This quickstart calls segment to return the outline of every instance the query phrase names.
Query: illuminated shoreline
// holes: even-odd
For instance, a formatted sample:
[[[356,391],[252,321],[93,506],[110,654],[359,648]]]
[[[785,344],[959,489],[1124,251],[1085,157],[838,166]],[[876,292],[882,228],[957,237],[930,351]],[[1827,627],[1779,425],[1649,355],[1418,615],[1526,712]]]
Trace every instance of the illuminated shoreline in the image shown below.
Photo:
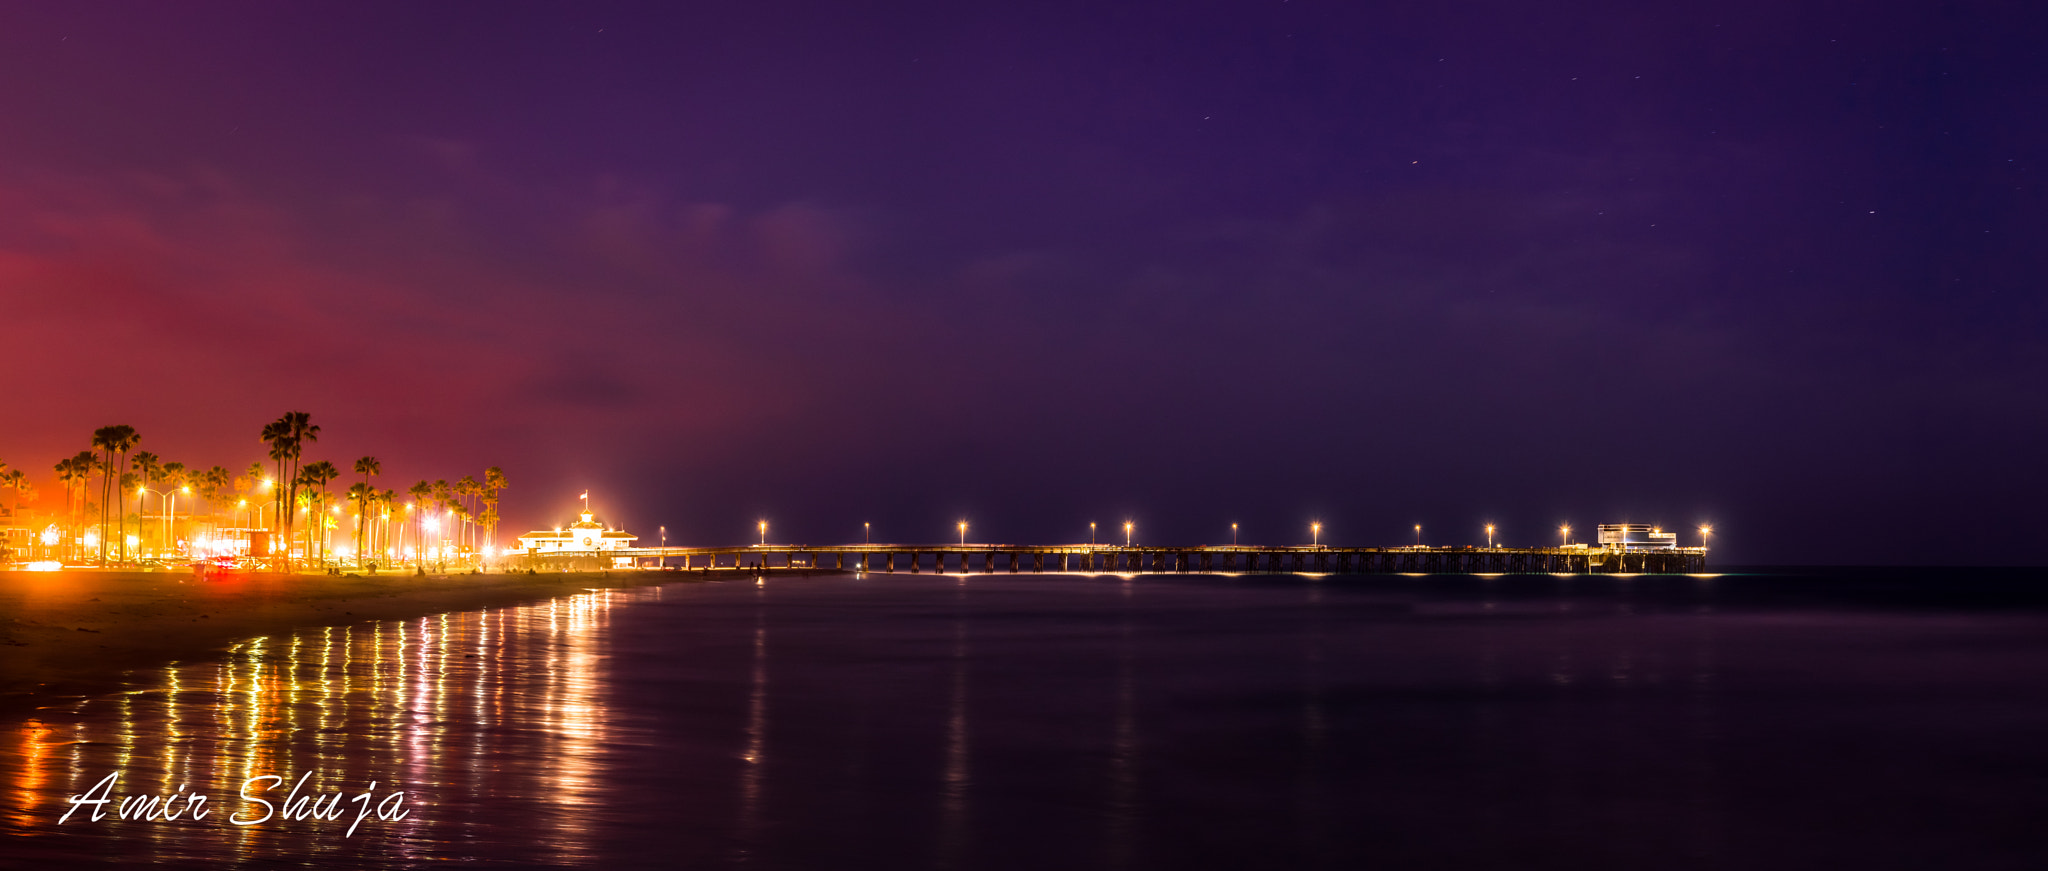
[[[238,642],[302,628],[401,619],[539,601],[594,589],[717,579],[736,574],[639,571],[411,575],[398,573],[337,577],[315,574],[248,574],[201,582],[188,573],[67,570],[58,572],[0,571],[0,605],[12,618],[0,626],[0,710],[17,711],[50,704],[64,697],[119,687],[126,671],[218,657]]]

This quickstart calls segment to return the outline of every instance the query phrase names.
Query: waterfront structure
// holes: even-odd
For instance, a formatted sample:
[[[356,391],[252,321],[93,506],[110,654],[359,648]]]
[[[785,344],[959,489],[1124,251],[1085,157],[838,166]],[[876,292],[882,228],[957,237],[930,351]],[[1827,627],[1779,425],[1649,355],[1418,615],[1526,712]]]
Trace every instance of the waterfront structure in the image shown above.
[[[577,522],[551,530],[538,530],[519,536],[517,547],[508,551],[507,556],[536,557],[554,555],[585,558],[594,557],[619,556],[618,552],[631,548],[637,536],[620,529],[613,529],[594,521],[594,514],[586,510]]]
[[[1601,524],[1598,528],[1598,544],[1603,547],[1629,551],[1646,550],[1668,550],[1677,548],[1677,532],[1665,532],[1659,527],[1643,524]]]
[[[1478,574],[1697,573],[1706,571],[1706,549],[1677,547],[1650,549],[1575,546],[1534,548],[1484,547],[1412,547],[1362,548],[1319,546],[1264,547],[1248,546],[1122,546],[1109,544],[1027,545],[947,544],[778,545],[768,546],[623,548],[607,552],[613,566],[623,566],[658,560],[682,569],[783,569],[870,572],[992,573],[998,571],[1115,573]],[[589,565],[590,552],[532,553],[532,565],[566,568]]]

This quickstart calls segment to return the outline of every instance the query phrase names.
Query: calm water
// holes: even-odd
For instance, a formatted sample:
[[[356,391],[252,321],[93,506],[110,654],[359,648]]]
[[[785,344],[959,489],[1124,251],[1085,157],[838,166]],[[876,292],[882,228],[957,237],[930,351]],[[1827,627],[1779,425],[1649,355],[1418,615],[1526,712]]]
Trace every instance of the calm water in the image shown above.
[[[0,765],[1,866],[162,863],[392,868],[472,858],[499,865],[817,868],[2040,868],[2048,852],[2048,581],[2035,572],[1840,572],[1825,576],[1684,578],[874,576],[696,584],[583,594],[535,606],[310,631],[242,643],[226,660],[137,674],[133,690],[13,721]],[[235,797],[245,779],[277,774],[274,803],[307,771],[307,793],[405,792],[407,816],[342,833],[353,817],[233,826],[226,816],[262,812]],[[118,770],[117,794],[203,791],[213,812],[205,821],[58,821],[68,798]]]

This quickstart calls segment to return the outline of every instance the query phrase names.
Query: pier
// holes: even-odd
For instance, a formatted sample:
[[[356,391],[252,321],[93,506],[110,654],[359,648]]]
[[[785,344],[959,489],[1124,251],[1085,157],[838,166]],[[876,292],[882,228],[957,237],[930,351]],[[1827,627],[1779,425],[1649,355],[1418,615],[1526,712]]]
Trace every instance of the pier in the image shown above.
[[[930,544],[789,545],[789,543],[726,547],[654,547],[544,553],[525,557],[534,566],[568,568],[615,560],[685,569],[798,569],[876,573],[983,574],[1001,572],[1135,574],[1145,573],[1374,574],[1688,574],[1706,571],[1706,548],[1553,547],[1549,548],[1461,547],[1208,546],[1190,547],[1094,545]]]

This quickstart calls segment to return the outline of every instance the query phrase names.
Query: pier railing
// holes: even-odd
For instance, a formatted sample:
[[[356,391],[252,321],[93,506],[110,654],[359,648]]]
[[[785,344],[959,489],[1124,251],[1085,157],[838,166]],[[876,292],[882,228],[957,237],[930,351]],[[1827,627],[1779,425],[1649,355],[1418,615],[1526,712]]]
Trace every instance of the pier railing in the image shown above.
[[[1593,547],[1521,548],[1493,547],[1400,547],[1370,548],[1315,546],[1271,547],[1247,546],[1174,547],[1097,545],[927,544],[796,545],[768,544],[736,547],[675,547],[635,548],[596,552],[561,552],[525,557],[542,565],[572,565],[600,557],[689,569],[742,568],[891,572],[986,573],[1005,572],[1394,574],[1642,573],[1657,574],[1698,573],[1706,570],[1706,548],[1625,549]]]

